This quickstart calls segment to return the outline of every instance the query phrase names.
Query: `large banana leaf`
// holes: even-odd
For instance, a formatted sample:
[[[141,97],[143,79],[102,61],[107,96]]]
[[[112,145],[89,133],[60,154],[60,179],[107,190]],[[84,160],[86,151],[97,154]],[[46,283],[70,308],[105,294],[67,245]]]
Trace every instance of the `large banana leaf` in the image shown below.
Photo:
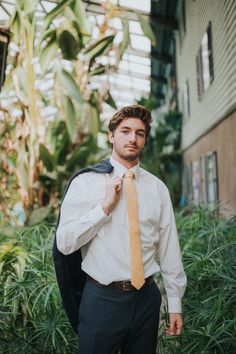
[[[45,145],[41,144],[40,145],[40,157],[42,160],[44,165],[49,172],[52,172],[55,166],[55,159],[51,153],[49,151]]]
[[[77,122],[75,110],[72,100],[67,96],[65,99],[64,106],[65,104],[65,112],[66,116],[65,119],[66,125],[71,142],[74,143],[76,142],[77,134]]]
[[[20,29],[21,23],[21,18],[18,10],[15,10],[15,12],[13,16],[11,17],[10,28],[11,28],[12,38],[16,44],[19,44],[20,40],[21,33]]]
[[[104,65],[101,65],[97,66],[98,67],[92,69],[89,73],[89,77],[97,75],[101,75],[105,73],[105,71],[106,67]]]
[[[52,39],[56,40],[56,35],[57,29],[55,28],[50,28],[46,30],[42,32],[42,33],[38,41],[37,45],[37,49],[40,49],[41,45],[45,39],[46,40],[49,39],[49,41]]]
[[[91,152],[89,147],[87,146],[79,146],[79,147],[75,149],[71,156],[68,160],[67,165],[67,170],[69,171],[74,170],[79,167],[84,167],[86,163],[86,161],[89,156]]]
[[[69,151],[70,144],[71,144],[68,132],[65,121],[63,121],[61,120],[54,131],[54,136],[58,137],[57,138],[55,146],[56,156],[56,160],[58,165],[59,164],[61,166],[65,163],[67,155]]]
[[[86,59],[90,60],[91,63],[96,57],[97,57],[105,53],[105,52],[112,44],[114,39],[114,35],[104,36],[103,38],[96,41],[87,47],[84,52],[86,56]]]
[[[59,15],[63,13],[64,9],[68,6],[74,1],[72,0],[63,0],[59,2],[57,6],[53,9],[46,15],[44,21],[46,29],[47,28],[48,28],[54,18]]]
[[[105,102],[115,109],[117,109],[116,103],[115,102],[109,90],[107,93],[107,96],[105,98]]]
[[[91,34],[91,29],[89,21],[88,22],[87,17],[82,0],[74,0],[71,4],[70,6],[74,14],[80,29],[83,35],[89,38]]]
[[[23,104],[24,106],[28,106],[29,104],[29,99],[27,95],[27,86],[25,80],[25,70],[22,68],[21,67],[17,67],[13,72],[12,74],[12,78],[14,85],[15,90],[18,98]]]
[[[51,211],[51,207],[50,206],[46,206],[44,207],[38,208],[32,211],[32,213],[30,215],[29,220],[27,224],[30,225],[34,225],[39,224],[45,220],[49,215]]]
[[[28,160],[27,153],[25,149],[25,145],[23,141],[22,141],[20,145],[17,157],[16,166],[16,170],[18,177],[19,182],[21,187],[24,191],[24,192],[28,193],[29,187],[28,168]]]
[[[24,0],[24,12],[27,16],[28,15],[35,12],[36,9],[38,5],[39,1],[40,0]]]
[[[75,60],[78,53],[79,47],[78,43],[75,38],[73,34],[68,30],[63,30],[58,36],[58,43],[62,53],[62,57],[65,59],[70,60]]]
[[[42,73],[45,73],[49,67],[54,58],[55,58],[58,47],[58,46],[54,38],[52,38],[42,50],[41,53],[40,57],[40,61]]]
[[[100,126],[99,112],[98,112],[97,108],[91,105],[89,105],[89,131],[95,136],[96,136],[99,130]]]
[[[155,35],[149,22],[149,19],[140,14],[138,14],[138,18],[142,29],[145,36],[150,39],[151,42],[154,47],[156,44],[156,40]]]
[[[83,101],[83,99],[81,95],[78,87],[76,83],[70,73],[63,69],[63,70],[60,71],[58,76],[59,80],[60,81],[62,86],[68,95],[76,99],[78,103],[82,103]]]
[[[126,18],[124,19],[122,19],[123,29],[123,37],[121,42],[119,46],[119,50],[118,55],[116,61],[116,67],[118,67],[120,60],[121,60],[124,53],[126,49],[130,43],[129,23],[129,20]]]

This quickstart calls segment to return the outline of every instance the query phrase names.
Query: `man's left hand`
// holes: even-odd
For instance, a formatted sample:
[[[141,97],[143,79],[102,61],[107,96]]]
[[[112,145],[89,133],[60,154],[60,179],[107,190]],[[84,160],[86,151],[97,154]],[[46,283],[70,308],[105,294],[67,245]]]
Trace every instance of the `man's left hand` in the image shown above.
[[[180,335],[183,327],[183,319],[182,314],[178,313],[170,313],[169,316],[169,325],[170,326],[166,327],[166,334],[171,335]]]

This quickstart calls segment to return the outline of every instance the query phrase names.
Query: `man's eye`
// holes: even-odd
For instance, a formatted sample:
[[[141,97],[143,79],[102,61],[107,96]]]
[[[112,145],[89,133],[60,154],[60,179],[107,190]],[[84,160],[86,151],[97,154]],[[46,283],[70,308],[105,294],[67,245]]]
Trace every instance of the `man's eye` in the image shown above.
[[[124,133],[125,133],[125,134],[129,132],[126,130],[121,132]]]
[[[144,133],[138,133],[138,136],[143,137],[145,136]]]

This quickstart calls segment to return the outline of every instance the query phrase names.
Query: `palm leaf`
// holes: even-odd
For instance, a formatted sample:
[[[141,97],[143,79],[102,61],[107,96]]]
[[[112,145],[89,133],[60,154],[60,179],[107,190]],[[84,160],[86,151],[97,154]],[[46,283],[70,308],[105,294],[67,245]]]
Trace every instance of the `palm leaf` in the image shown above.
[[[44,165],[49,172],[52,172],[55,166],[55,160],[53,156],[49,151],[45,145],[41,144],[40,145],[40,157],[42,160]]]
[[[63,13],[63,10],[73,2],[73,0],[63,0],[59,2],[57,6],[50,11],[45,17],[44,20],[46,29],[47,28],[48,28],[54,18],[59,15]]]
[[[114,35],[110,35],[110,36],[103,37],[103,38],[96,41],[86,48],[84,51],[85,54],[87,59],[91,62],[97,57],[103,54],[104,54],[105,50],[109,48],[111,45],[114,39]]]
[[[69,60],[75,60],[78,53],[79,47],[79,46],[73,34],[68,30],[63,30],[58,36],[58,43],[62,53],[63,58]]]
[[[77,134],[77,123],[75,109],[72,100],[67,96],[66,95],[64,104],[65,108],[65,112],[66,114],[65,121],[69,136],[72,143],[74,143],[76,142]]]
[[[65,90],[68,95],[73,97],[79,102],[77,103],[82,103],[83,101],[83,100],[78,87],[76,83],[70,73],[63,69],[59,74],[58,77],[60,81],[62,86]]]
[[[151,42],[154,47],[156,44],[156,40],[155,35],[149,22],[149,19],[140,14],[138,14],[138,18],[142,29],[145,36],[150,39]]]

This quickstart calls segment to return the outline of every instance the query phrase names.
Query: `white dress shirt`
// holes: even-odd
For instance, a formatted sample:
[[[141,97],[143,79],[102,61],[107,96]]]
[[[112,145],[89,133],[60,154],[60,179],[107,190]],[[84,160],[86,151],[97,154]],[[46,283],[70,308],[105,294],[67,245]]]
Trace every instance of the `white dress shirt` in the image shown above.
[[[123,176],[127,169],[111,157],[110,162],[114,167],[112,173],[108,175],[92,172],[81,174],[73,180],[61,206],[61,217],[57,232],[57,247],[65,256],[81,248],[83,260],[82,265],[83,271],[102,284],[106,285],[114,281],[127,280],[131,279],[130,268],[129,239],[128,230],[127,209],[124,190],[122,189],[119,201],[108,217],[104,212],[101,205],[105,197],[105,186],[106,178],[113,176]],[[140,234],[142,245],[142,254],[145,278],[159,271],[162,275],[167,295],[169,313],[181,313],[181,299],[184,293],[186,285],[186,278],[182,264],[173,210],[168,190],[162,181],[137,165],[131,169],[135,173],[140,229]]]

